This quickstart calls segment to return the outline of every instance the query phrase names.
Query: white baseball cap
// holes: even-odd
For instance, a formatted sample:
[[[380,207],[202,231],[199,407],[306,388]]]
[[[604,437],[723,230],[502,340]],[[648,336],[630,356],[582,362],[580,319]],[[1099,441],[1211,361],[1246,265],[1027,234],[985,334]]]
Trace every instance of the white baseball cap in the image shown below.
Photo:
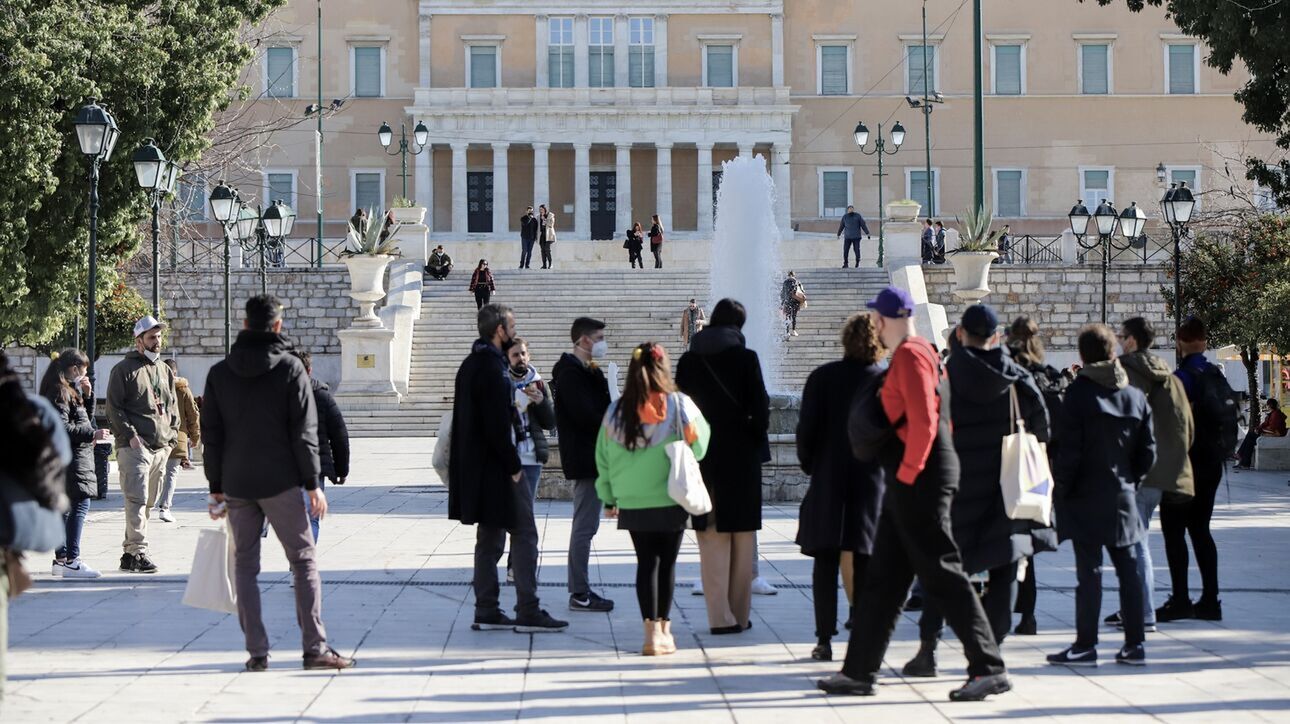
[[[152,316],[148,315],[139,319],[134,326],[132,335],[136,338],[148,331],[160,327],[164,327],[165,325]]]

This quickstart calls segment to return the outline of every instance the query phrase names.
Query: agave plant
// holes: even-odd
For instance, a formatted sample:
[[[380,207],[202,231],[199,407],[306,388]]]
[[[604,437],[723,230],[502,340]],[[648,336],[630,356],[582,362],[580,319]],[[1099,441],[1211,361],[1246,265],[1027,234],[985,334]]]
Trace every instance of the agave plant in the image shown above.
[[[361,232],[350,225],[347,232],[346,247],[340,256],[353,256],[366,255],[370,256],[385,255],[398,255],[398,247],[395,238],[401,226],[400,224],[392,224],[387,231],[383,220],[375,223],[371,222],[374,210],[369,209],[367,217],[369,221]]]
[[[974,209],[970,207],[965,210],[963,218],[961,239],[958,249],[964,252],[992,252],[997,250],[997,240],[998,232],[991,229],[993,221],[993,214],[988,208],[982,207]]]

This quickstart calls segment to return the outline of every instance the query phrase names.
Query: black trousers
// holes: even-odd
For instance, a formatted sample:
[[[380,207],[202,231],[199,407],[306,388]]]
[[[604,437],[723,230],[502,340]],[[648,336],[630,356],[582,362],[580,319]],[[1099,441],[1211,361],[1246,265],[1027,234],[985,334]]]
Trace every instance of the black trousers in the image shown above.
[[[644,268],[644,264],[642,256],[642,251],[639,249],[629,249],[629,263],[634,269],[639,261],[640,268]]]
[[[990,570],[985,591],[981,597],[982,606],[990,623],[995,642],[1001,644],[1011,629],[1011,618],[1013,606],[1017,597],[1017,563],[1013,562]],[[941,638],[944,625],[944,617],[934,600],[927,599],[924,604],[919,620],[920,638],[924,644],[933,644]]]
[[[485,287],[477,287],[474,294],[478,310],[489,303],[491,298],[491,291]]]
[[[535,240],[531,239],[525,239],[521,241],[521,257],[519,267],[522,268],[529,268],[531,260]]]
[[[1035,572],[1035,558],[1031,556],[1026,558],[1027,564],[1024,578],[1018,582],[1017,596],[1013,611],[1018,614],[1034,616],[1037,600],[1037,582]]]
[[[542,268],[549,268],[553,266],[553,260],[551,248],[552,244],[549,242],[540,242],[539,244],[542,263]]]
[[[663,268],[662,257],[661,259],[662,244],[655,245],[651,244],[651,251],[655,260],[655,268]]]
[[[1202,598],[1208,601],[1218,600],[1217,549],[1210,528],[1216,496],[1224,471],[1224,463],[1219,455],[1190,455],[1195,485],[1195,496],[1186,502],[1161,502],[1160,517],[1172,587],[1172,595],[1182,600],[1189,599],[1188,570],[1190,561],[1186,538],[1190,537],[1202,583]]]
[[[860,267],[861,253],[861,238],[844,239],[843,245],[844,251],[844,266],[849,265],[849,256],[852,249],[854,249],[856,260],[856,267]]]
[[[880,668],[915,574],[924,586],[925,602],[934,601],[962,643],[967,660],[969,677],[1004,673],[1005,666],[979,598],[963,570],[960,555],[951,533],[949,510],[955,486],[936,486],[933,476],[924,475],[913,486],[894,481],[887,489],[877,535],[864,586],[857,585],[856,615],[842,673],[854,679],[873,680]]]
[[[675,564],[684,535],[684,531],[666,532],[649,532],[631,531],[630,535],[637,558],[636,591],[642,618],[648,620],[669,619],[674,596],[675,578]]]
[[[1255,451],[1259,436],[1257,429],[1247,433],[1238,450],[1238,464],[1244,467],[1248,467],[1252,466],[1253,455]]]
[[[785,315],[785,321],[786,331],[796,330],[797,322],[797,316],[800,309],[800,304],[796,305],[788,305],[784,307],[783,311]]]
[[[817,639],[821,642],[829,641],[837,633],[838,603],[838,579],[842,550],[818,551],[814,556],[812,583],[812,591]],[[853,553],[853,582],[857,591],[863,584],[869,556],[863,554]]]
[[[1077,578],[1076,599],[1076,623],[1077,629],[1076,646],[1081,649],[1097,646],[1103,589],[1102,585],[1103,545],[1072,540],[1075,557]],[[1125,643],[1131,647],[1144,641],[1144,618],[1141,581],[1137,573],[1137,560],[1134,554],[1134,546],[1105,547],[1114,567],[1119,583],[1120,609],[1124,624]]]

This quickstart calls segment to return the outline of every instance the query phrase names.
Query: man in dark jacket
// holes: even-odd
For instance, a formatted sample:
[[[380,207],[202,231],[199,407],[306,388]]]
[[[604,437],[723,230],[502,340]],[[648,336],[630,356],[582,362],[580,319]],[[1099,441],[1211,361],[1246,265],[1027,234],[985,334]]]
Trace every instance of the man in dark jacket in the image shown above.
[[[844,240],[844,261],[843,268],[847,268],[849,264],[849,253],[854,249],[856,260],[856,268],[860,268],[861,246],[861,235],[871,238],[869,230],[863,216],[855,211],[855,206],[848,206],[846,212],[841,218],[837,233],[838,237]]]
[[[455,380],[449,475],[449,518],[467,525],[477,525],[473,582],[476,602],[473,630],[513,629],[517,632],[562,631],[568,623],[556,620],[540,608],[537,592],[538,537],[533,512],[533,499],[529,486],[523,484],[522,467],[515,436],[514,388],[508,377],[505,353],[513,344],[516,337],[514,315],[508,306],[488,303],[477,314],[478,338],[460,367]],[[516,620],[503,613],[499,605],[499,585],[496,568],[503,553],[508,532],[512,540],[516,595]]]
[[[574,611],[603,612],[613,611],[614,603],[590,590],[589,561],[591,542],[599,527],[601,504],[595,489],[595,480],[598,474],[595,459],[596,439],[610,402],[609,383],[599,364],[608,354],[604,322],[586,317],[579,317],[573,321],[570,333],[573,349],[563,354],[553,368],[551,381],[554,395],[559,447],[564,477],[573,483],[574,507],[568,557],[568,576],[569,608]]]
[[[320,465],[319,489],[325,489],[326,481],[343,486],[349,474],[350,450],[347,427],[342,413],[332,394],[328,385],[312,377],[312,355],[306,351],[293,351],[304,366],[309,377],[318,417],[318,438]],[[316,545],[319,537],[321,519],[311,508],[310,523]]]
[[[521,243],[521,256],[519,268],[524,269],[530,268],[533,247],[537,239],[540,227],[540,222],[533,213],[533,206],[528,206],[520,221]]]
[[[1102,548],[1106,549],[1117,574],[1126,645],[1116,654],[1117,663],[1145,665],[1142,595],[1133,548],[1143,534],[1135,498],[1136,490],[1156,462],[1151,410],[1145,396],[1130,384],[1122,365],[1113,357],[1114,336],[1106,325],[1090,325],[1082,329],[1077,342],[1083,367],[1065,394],[1062,441],[1053,470],[1055,481],[1054,503],[1059,539],[1073,541],[1077,578],[1076,601],[1076,641],[1072,646],[1048,657],[1049,663],[1076,666],[1095,666],[1102,591]]]
[[[1042,395],[1031,376],[999,345],[998,318],[989,306],[978,304],[966,309],[951,339],[951,353],[946,364],[951,390],[951,415],[954,445],[961,467],[959,486],[951,506],[952,530],[967,574],[989,572],[989,581],[981,601],[998,644],[1011,630],[1011,608],[1017,592],[1018,560],[1034,553],[1028,523],[1011,520],[1005,508],[999,480],[1002,466],[1001,440],[1017,428],[1012,413],[1014,401],[1026,430],[1043,443],[1049,440],[1049,419]],[[936,677],[935,651],[943,626],[943,618],[935,601],[926,599],[919,623],[921,643],[918,653],[903,669],[904,675]]]
[[[356,663],[329,647],[321,615],[321,582],[316,563],[316,551],[300,489],[306,489],[309,507],[321,518],[326,514],[326,498],[319,486],[318,427],[314,399],[304,365],[291,354],[292,342],[282,333],[282,306],[275,296],[258,294],[247,302],[244,326],[226,359],[216,364],[207,375],[200,421],[205,440],[204,468],[211,492],[211,517],[229,516],[236,553],[234,571],[239,619],[251,658],[246,663],[247,671],[263,671],[268,667],[269,641],[261,616],[259,585],[261,533],[267,517],[286,553],[293,574],[298,624],[302,630],[305,669],[347,669]]]

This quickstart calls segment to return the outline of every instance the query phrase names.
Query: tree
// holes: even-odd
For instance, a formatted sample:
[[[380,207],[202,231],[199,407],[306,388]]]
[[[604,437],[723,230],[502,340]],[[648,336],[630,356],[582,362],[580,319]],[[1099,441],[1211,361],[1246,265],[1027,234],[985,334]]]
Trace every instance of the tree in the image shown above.
[[[1205,62],[1225,75],[1230,73],[1237,60],[1242,61],[1251,76],[1234,97],[1244,106],[1243,120],[1263,132],[1275,135],[1278,147],[1290,150],[1290,44],[1286,43],[1285,34],[1290,25],[1290,3],[1282,0],[1252,0],[1217,2],[1213,0],[1125,0],[1130,10],[1140,13],[1147,5],[1166,8],[1167,14],[1183,32],[1205,42],[1211,50]],[[1279,207],[1290,207],[1290,159],[1283,158],[1275,162],[1252,157],[1246,159],[1247,178],[1270,188]],[[1096,0],[1102,7],[1118,0]]]
[[[111,160],[102,166],[100,179],[99,272],[96,298],[102,300],[117,283],[116,268],[134,252],[147,208],[145,194],[137,186],[129,156],[145,137],[154,137],[169,158],[198,159],[207,146],[218,115],[244,93],[239,75],[254,53],[241,36],[242,29],[260,22],[284,0],[6,0],[0,10],[0,93],[4,106],[0,119],[0,234],[0,344],[45,345],[71,324],[77,293],[85,287],[88,266],[87,163],[76,143],[72,120],[87,97],[96,97],[114,112],[122,132]]]

